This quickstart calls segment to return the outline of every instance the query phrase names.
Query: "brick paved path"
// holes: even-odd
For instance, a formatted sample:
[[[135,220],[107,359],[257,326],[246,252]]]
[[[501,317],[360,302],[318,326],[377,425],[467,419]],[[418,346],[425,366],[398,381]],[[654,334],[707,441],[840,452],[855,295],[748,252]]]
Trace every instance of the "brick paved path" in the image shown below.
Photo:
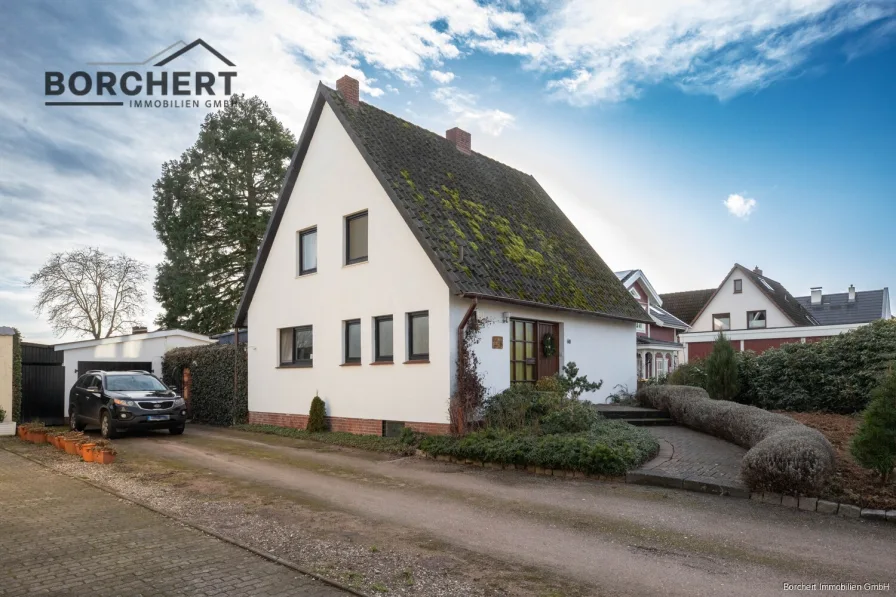
[[[680,426],[655,426],[646,429],[660,441],[660,452],[656,457],[632,473],[645,476],[659,477],[660,484],[688,489],[700,489],[699,485],[707,485],[710,492],[720,487],[727,489],[729,493],[741,495],[747,491],[740,477],[741,462],[746,450],[729,442]]]
[[[48,595],[77,597],[126,596],[289,596],[336,597],[346,593],[284,567],[71,478],[53,472],[4,450],[0,450],[0,596]]]

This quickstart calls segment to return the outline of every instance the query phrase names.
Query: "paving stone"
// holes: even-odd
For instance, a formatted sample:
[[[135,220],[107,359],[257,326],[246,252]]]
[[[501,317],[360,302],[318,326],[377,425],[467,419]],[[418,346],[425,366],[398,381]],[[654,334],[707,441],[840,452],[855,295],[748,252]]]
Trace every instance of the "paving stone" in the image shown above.
[[[215,589],[226,595],[270,596],[284,594],[318,597],[345,596],[344,592],[230,544],[180,524],[168,518],[61,474],[57,474],[13,454],[0,450],[0,511],[3,521],[0,527],[0,551],[2,555],[0,597],[28,595],[89,595],[98,597],[126,595],[140,595],[147,597],[178,595],[202,595]],[[16,571],[11,580],[5,573],[12,570]]]
[[[885,521],[887,517],[887,513],[885,510],[871,509],[861,509],[861,517],[866,519],[881,520]]]
[[[845,517],[852,518],[859,518],[861,515],[861,508],[857,506],[845,504],[840,504],[838,512],[838,515]]]
[[[786,495],[782,496],[781,505],[785,507],[793,508],[797,508],[799,501],[797,497]]]
[[[818,498],[800,497],[798,507],[800,510],[811,511],[816,511],[818,502]]]
[[[817,512],[828,514],[837,514],[839,505],[838,503],[825,500],[817,500]]]

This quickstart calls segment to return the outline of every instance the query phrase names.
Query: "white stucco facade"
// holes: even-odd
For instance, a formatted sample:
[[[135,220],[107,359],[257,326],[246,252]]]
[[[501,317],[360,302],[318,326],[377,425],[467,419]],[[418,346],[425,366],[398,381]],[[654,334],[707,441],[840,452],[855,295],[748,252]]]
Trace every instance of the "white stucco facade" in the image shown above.
[[[152,374],[162,377],[162,358],[167,351],[176,348],[214,344],[215,341],[205,336],[179,330],[169,330],[70,343],[59,344],[54,347],[56,351],[62,351],[65,374],[65,385],[64,412],[59,416],[68,416],[68,392],[83,372],[78,371],[78,361],[105,361],[118,362],[127,361],[152,363]]]
[[[449,288],[374,175],[329,106],[325,105],[271,248],[248,311],[249,338],[249,411],[307,415],[315,393],[325,401],[329,417],[447,423],[451,367],[450,349]],[[313,325],[313,367],[291,368],[279,366],[279,332],[280,328]],[[364,210],[368,211],[368,261],[344,266],[345,217]],[[407,364],[407,313],[429,311],[429,363]],[[373,365],[373,318],[388,315],[393,316],[394,364]],[[317,273],[297,276],[297,232],[317,226]],[[343,366],[344,321],[361,319],[361,360],[359,366]]]
[[[713,314],[729,313],[731,320],[730,328],[734,330],[747,329],[747,311],[766,310],[766,328],[790,327],[795,324],[757,287],[751,279],[735,267],[722,284],[716,294],[690,326],[689,332],[713,331]],[[742,292],[734,293],[734,281],[738,279],[742,280]]]
[[[475,351],[480,362],[479,371],[484,374],[484,382],[490,394],[507,388],[510,384],[511,319],[532,320],[559,324],[559,336],[557,340],[557,350],[561,369],[567,362],[575,362],[581,375],[586,375],[590,381],[603,381],[602,387],[596,392],[581,397],[594,402],[604,402],[607,396],[616,391],[617,385],[626,387],[633,392],[637,387],[636,366],[636,338],[634,322],[571,313],[559,310],[525,307],[501,302],[479,301],[477,308],[478,318],[490,320],[490,324],[482,328]],[[470,304],[470,299],[451,297],[451,327],[455,332],[452,344],[451,364],[456,361],[456,331]],[[493,348],[492,338],[500,335],[502,348]],[[507,322],[502,321],[505,312],[508,318]]]

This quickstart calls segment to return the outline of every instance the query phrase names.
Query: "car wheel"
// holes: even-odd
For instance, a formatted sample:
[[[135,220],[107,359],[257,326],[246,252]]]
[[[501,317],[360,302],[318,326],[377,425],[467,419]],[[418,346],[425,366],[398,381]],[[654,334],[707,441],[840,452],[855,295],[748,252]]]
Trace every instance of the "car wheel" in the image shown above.
[[[100,425],[102,437],[108,439],[113,439],[117,438],[119,434],[117,432],[111,422],[111,418],[109,415],[108,411],[103,411],[101,419],[101,425]]]
[[[69,417],[70,421],[70,430],[75,431],[82,431],[86,428],[86,424],[79,422],[77,414],[75,410],[72,410]]]
[[[182,425],[178,426],[169,428],[169,433],[172,435],[180,435],[184,433],[185,429],[185,425]]]

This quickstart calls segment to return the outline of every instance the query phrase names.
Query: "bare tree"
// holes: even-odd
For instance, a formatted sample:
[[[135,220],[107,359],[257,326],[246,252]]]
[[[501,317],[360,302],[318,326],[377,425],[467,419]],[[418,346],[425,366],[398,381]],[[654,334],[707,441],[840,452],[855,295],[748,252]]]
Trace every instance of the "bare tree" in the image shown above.
[[[144,287],[148,278],[148,265],[123,255],[109,256],[94,247],[53,254],[41,269],[30,277],[28,285],[41,290],[34,308],[38,314],[46,313],[55,333],[61,335],[70,332],[91,336],[96,339],[110,336],[114,333],[127,331],[128,327],[137,323],[136,318],[143,314],[146,295]]]

